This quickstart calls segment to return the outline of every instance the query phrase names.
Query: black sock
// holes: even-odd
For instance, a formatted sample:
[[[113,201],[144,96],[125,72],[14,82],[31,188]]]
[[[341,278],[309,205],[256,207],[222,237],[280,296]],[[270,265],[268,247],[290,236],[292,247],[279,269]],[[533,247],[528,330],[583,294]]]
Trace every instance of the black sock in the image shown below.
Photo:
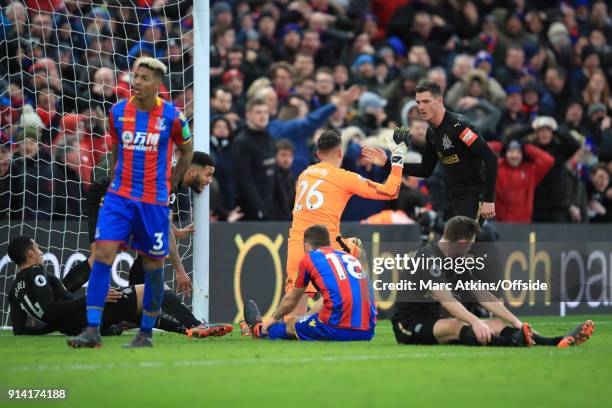
[[[186,305],[182,303],[178,296],[171,290],[165,290],[162,305],[162,311],[174,318],[184,326],[190,328],[201,324],[190,311]]]
[[[161,316],[160,316],[156,323],[156,328],[169,332],[173,332],[181,334],[185,334],[186,328],[181,324],[171,319]]]
[[[69,292],[74,292],[82,287],[89,279],[91,271],[91,267],[89,265],[88,260],[84,260],[77,263],[73,266],[62,280],[63,284]]]
[[[130,269],[129,274],[129,285],[131,286],[140,284],[144,284],[144,263],[142,255],[138,255],[134,261]]]
[[[563,339],[563,336],[553,337],[545,337],[535,333],[533,333],[533,340],[535,341],[536,345],[555,346]]]
[[[503,327],[505,328],[501,330],[500,335],[501,336],[505,337],[509,337],[521,330],[511,327]]]
[[[464,345],[475,346],[483,346],[478,340],[471,326],[464,326],[460,332],[459,339],[460,343]],[[501,336],[497,336],[491,335],[491,342],[485,346],[502,347],[507,347],[512,345],[511,337]]]
[[[471,327],[472,326],[464,326],[461,330],[459,336],[459,342],[464,345],[473,346],[479,346],[481,345]]]

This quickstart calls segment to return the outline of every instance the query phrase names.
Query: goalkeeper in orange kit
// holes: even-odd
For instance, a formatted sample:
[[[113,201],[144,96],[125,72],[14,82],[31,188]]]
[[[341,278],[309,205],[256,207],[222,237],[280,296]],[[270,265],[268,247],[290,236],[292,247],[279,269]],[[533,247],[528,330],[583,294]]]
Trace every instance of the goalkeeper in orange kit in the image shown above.
[[[303,240],[304,231],[314,224],[324,224],[329,231],[333,246],[337,249],[345,251],[358,258],[360,253],[358,239],[341,240],[340,229],[340,220],[347,202],[354,194],[367,199],[388,200],[396,199],[400,189],[403,160],[408,147],[402,142],[394,147],[392,155],[392,170],[385,184],[381,184],[366,179],[355,173],[340,168],[343,158],[343,152],[341,146],[341,136],[337,130],[329,130],[322,133],[317,143],[317,153],[320,163],[310,166],[302,172],[297,181],[295,205],[293,211],[293,221],[289,234],[288,245],[286,294],[292,289],[297,277],[299,262],[304,257]],[[291,315],[298,316],[305,314],[307,307],[307,296],[303,297]],[[317,292],[310,284],[306,290],[307,295]],[[403,131],[398,128],[395,133]]]

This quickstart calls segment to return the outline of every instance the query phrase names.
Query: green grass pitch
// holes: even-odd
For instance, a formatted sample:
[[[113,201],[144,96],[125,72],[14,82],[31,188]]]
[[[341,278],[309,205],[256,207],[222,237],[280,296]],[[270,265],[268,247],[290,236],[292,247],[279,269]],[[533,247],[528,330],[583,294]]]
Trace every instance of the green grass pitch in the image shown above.
[[[156,332],[154,349],[125,350],[120,346],[131,339],[131,333],[112,338],[106,337],[102,349],[75,350],[67,347],[63,336],[15,337],[9,332],[0,332],[0,406],[149,407],[347,407],[453,407],[457,406],[518,407],[612,407],[612,315],[597,315],[592,317],[596,324],[595,336],[582,346],[570,349],[535,347],[530,349],[474,348],[458,346],[401,346],[396,344],[388,321],[380,321],[375,339],[368,343],[309,343],[257,341],[241,336],[238,328],[224,338],[191,339],[175,334]],[[68,399],[60,403],[40,402],[9,402],[6,396],[9,388],[68,388]],[[534,328],[545,335],[562,334],[586,316],[530,318]]]

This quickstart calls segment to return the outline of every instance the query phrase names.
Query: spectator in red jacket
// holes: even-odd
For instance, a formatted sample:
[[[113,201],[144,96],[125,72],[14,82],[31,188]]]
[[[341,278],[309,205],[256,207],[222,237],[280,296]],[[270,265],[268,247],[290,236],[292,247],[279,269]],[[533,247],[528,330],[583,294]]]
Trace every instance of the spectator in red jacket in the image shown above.
[[[518,140],[511,140],[502,147],[502,143],[495,141],[490,143],[491,148],[497,152],[501,152],[498,162],[498,172],[495,201],[496,207],[496,220],[501,222],[524,223],[530,223],[532,218],[535,189],[554,164],[554,157],[535,145],[529,144],[522,145]]]

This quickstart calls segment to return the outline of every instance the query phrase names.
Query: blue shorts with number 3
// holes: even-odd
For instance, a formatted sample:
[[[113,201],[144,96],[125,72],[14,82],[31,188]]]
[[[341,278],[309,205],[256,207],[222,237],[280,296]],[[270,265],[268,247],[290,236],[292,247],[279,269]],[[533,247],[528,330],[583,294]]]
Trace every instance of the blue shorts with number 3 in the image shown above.
[[[168,255],[169,218],[169,207],[165,205],[158,205],[145,203],[133,200],[108,192],[105,197],[99,215],[95,237],[96,241],[115,241],[122,242],[142,254],[154,258],[162,258]]]

